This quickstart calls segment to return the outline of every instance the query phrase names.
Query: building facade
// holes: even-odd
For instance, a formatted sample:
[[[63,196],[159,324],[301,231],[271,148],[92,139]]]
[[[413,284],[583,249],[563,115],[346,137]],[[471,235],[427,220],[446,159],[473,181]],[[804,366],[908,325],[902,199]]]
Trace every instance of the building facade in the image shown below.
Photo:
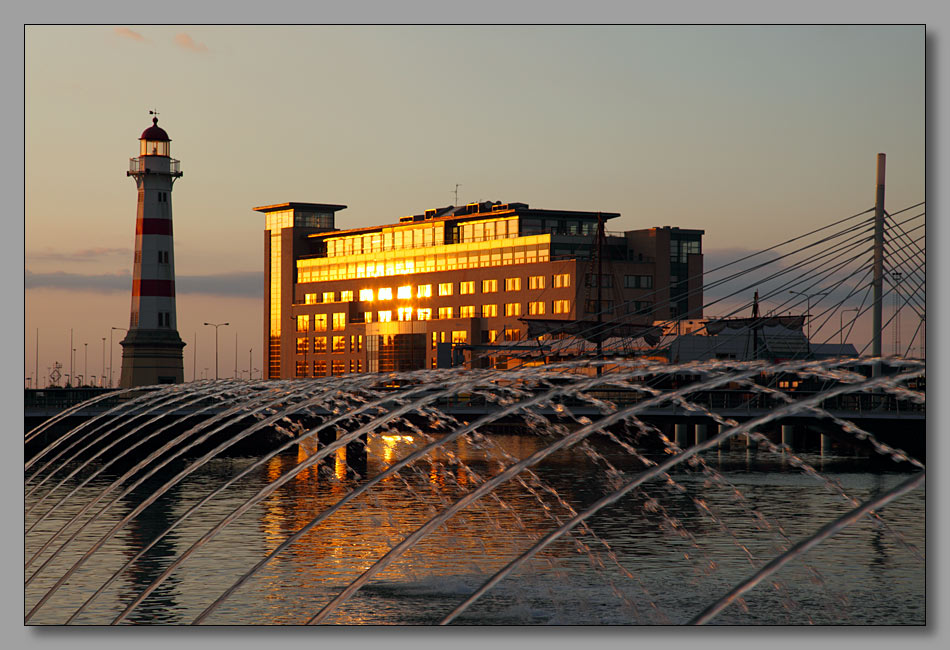
[[[170,157],[170,137],[158,124],[157,116],[140,137],[140,155],[131,159],[127,175],[133,178],[137,187],[137,202],[131,310],[129,328],[126,336],[120,343],[122,347],[121,388],[183,382],[183,343],[177,330],[171,196],[174,182],[182,176],[179,161]]]
[[[702,316],[702,231],[666,227],[598,235],[600,224],[621,215],[613,213],[536,209],[522,203],[487,202],[433,209],[381,226],[343,230],[336,228],[336,214],[346,205],[292,202],[253,208],[265,215],[265,305],[264,376],[271,379],[398,371],[444,366],[461,360],[474,367],[506,367],[511,348],[539,344],[568,332],[588,331],[594,324],[617,323],[646,328],[658,320]]]

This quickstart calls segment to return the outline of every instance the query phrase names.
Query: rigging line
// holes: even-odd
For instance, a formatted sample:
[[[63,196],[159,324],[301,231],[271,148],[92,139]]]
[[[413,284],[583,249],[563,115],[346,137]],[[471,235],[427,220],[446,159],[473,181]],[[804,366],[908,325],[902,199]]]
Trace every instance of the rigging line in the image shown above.
[[[899,222],[885,211],[884,214],[887,215],[887,219],[885,219],[885,223],[889,223],[900,232],[907,234],[901,226],[909,222],[920,217],[926,217],[928,213],[922,212],[917,215]],[[922,255],[925,253],[918,246],[917,251]]]
[[[843,244],[838,244],[836,248],[844,250],[833,250],[827,253],[826,256],[837,254],[836,260],[840,257],[840,253],[852,250],[865,242],[859,241],[855,242],[853,241]],[[804,274],[790,280],[786,284],[781,286],[777,291],[800,281],[810,273],[817,273],[818,269],[808,271]],[[768,281],[785,274],[798,270],[796,267],[789,267],[778,272],[771,277],[765,280]],[[714,304],[730,297],[735,294],[744,292],[757,284],[753,284],[740,289],[734,293],[708,304]],[[849,262],[867,253],[869,251],[863,251],[851,259],[839,264],[839,266],[845,265]],[[596,333],[595,328],[589,328],[579,333],[579,335]],[[621,323],[612,327],[608,326],[601,334],[609,333],[613,329]],[[748,303],[732,311],[732,313],[748,308]],[[659,326],[672,324],[676,320],[669,320],[661,323]],[[826,266],[829,262],[835,260],[829,260],[820,265],[819,270],[821,266]],[[809,261],[810,264],[815,261],[814,259]],[[706,326],[700,326],[700,331]],[[868,236],[867,240],[871,239]]]
[[[898,257],[901,261],[908,260],[912,260],[915,262],[925,262],[925,256],[917,254],[909,254],[907,250],[906,251],[908,241],[912,243],[923,240],[925,238],[925,234],[921,234],[916,240],[910,239],[906,241],[902,240],[899,242],[885,242],[885,249],[893,254],[893,256]],[[902,244],[899,246],[896,244]]]
[[[780,294],[784,295],[784,289],[793,284],[797,284],[797,280],[793,279],[781,287],[769,293],[764,297]],[[870,250],[864,250],[851,258],[840,263],[838,267],[845,266],[862,257],[867,255]],[[861,271],[861,266],[858,269],[840,280],[833,288],[848,280]],[[789,302],[796,301],[796,306],[802,303],[802,299],[786,299],[785,303],[779,305],[779,311]],[[839,268],[833,267],[823,272],[826,276],[837,272]],[[713,346],[709,351],[714,351],[719,348],[719,345],[728,343],[724,338],[722,342]],[[869,269],[865,269],[865,277],[870,271]],[[763,317],[759,322],[765,321]],[[754,327],[754,322],[749,328]],[[793,358],[798,358],[798,353]]]
[[[916,341],[918,335],[924,322],[924,318],[918,319],[918,323],[914,333],[907,347],[903,356],[906,358],[908,357],[915,341]]]
[[[926,278],[922,268],[926,262],[918,259],[913,267],[909,261],[907,266],[892,266],[889,272],[901,272],[902,276],[906,278],[905,284],[916,282],[916,287],[922,292],[925,298],[926,293],[925,290]],[[889,285],[894,285],[894,280],[888,272],[885,276]],[[895,253],[894,257],[900,256]],[[918,305],[923,309],[923,305]]]
[[[892,213],[890,213],[890,216],[894,216],[908,211],[918,207],[922,205],[925,205],[926,201],[922,201],[915,204],[906,207],[902,209]]]
[[[838,263],[837,267],[842,267],[869,253],[871,249],[866,249],[849,259]],[[800,278],[793,278],[780,288],[773,291],[773,293],[777,293],[787,287],[799,282]],[[835,266],[830,269],[826,269],[824,272],[825,275],[830,275],[838,270]],[[853,249],[859,246],[861,242],[853,242],[846,248]],[[713,347],[712,351],[725,344],[725,339]],[[747,308],[748,304],[745,305],[734,310],[733,313]],[[701,331],[705,329],[705,325],[701,325],[697,331]],[[826,261],[822,266],[825,266],[830,262]],[[816,273],[818,270],[813,270],[809,273]],[[669,324],[674,321],[666,321],[665,324]],[[747,288],[739,291],[748,290],[748,286]],[[779,307],[785,306],[783,304]],[[849,278],[852,276],[846,276]]]
[[[837,244],[835,248],[830,249],[816,257],[812,257],[806,261],[782,269],[765,278],[743,287],[725,296],[705,304],[701,307],[704,310],[737,294],[747,291],[753,287],[760,286],[780,276],[800,270],[803,266],[815,263],[825,257],[836,255],[846,252],[870,240],[872,236],[868,235],[864,240],[850,240],[846,242]],[[659,325],[665,325],[675,323],[677,319],[668,319]],[[660,306],[669,305],[673,300],[667,300],[656,304]],[[592,334],[597,332],[593,327],[583,331]],[[698,294],[700,290],[689,292],[686,296]],[[705,293],[706,287],[701,289]]]
[[[891,224],[894,230],[896,230],[898,235],[903,241],[906,236],[906,239],[910,239],[908,233],[900,226],[902,225],[892,221],[891,219]],[[919,246],[914,245],[918,254],[924,257],[925,253]]]
[[[882,334],[884,329],[899,315],[901,307],[894,311],[889,319],[881,326]],[[895,289],[891,288],[883,292],[881,298],[882,306],[886,296],[890,295]],[[863,355],[865,351],[871,344],[870,340],[862,349],[859,353]],[[904,305],[906,305],[910,295],[904,301]]]
[[[777,261],[849,233],[854,230],[864,227],[870,229],[874,219],[869,219],[851,226],[840,232],[827,236],[822,239],[802,247],[796,250],[735,274],[736,278],[769,264],[773,264]],[[774,249],[804,238],[855,218],[873,210],[872,208],[865,211],[796,237],[719,266],[705,273],[709,274],[710,274]],[[617,307],[629,306],[633,302],[658,295],[659,290],[667,287],[657,287],[653,292],[625,302]],[[733,278],[725,278],[703,286],[709,286],[714,287]],[[704,273],[701,272],[685,279],[687,283],[691,280],[704,277]],[[555,333],[562,332],[564,327],[550,332]],[[673,301],[669,299],[661,304],[669,304]],[[689,292],[686,297],[695,293]]]
[[[864,290],[866,299],[867,293],[873,285],[867,280],[873,271],[871,268],[866,268],[863,276],[860,282],[855,285],[849,293],[835,304],[818,315],[819,318],[824,317],[825,319],[819,327],[818,331],[822,331],[821,330],[834,313],[839,312],[849,299]],[[838,329],[833,331],[822,343],[829,343],[835,335],[842,334],[843,328],[839,325]],[[863,299],[861,306],[863,308]]]

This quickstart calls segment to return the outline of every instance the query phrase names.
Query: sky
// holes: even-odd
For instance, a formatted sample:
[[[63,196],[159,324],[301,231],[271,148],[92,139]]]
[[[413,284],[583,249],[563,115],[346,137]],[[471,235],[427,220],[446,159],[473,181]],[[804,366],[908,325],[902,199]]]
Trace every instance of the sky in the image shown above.
[[[214,330],[202,322],[230,322],[219,330],[220,376],[260,369],[263,331],[263,217],[252,207],[288,201],[345,203],[336,223],[345,228],[393,222],[403,215],[452,204],[477,200],[521,201],[533,207],[620,212],[612,231],[666,225],[705,229],[704,250],[712,260],[740,256],[869,208],[874,204],[876,154],[887,153],[887,207],[892,212],[925,199],[925,62],[923,26],[163,26],[157,25],[27,25],[24,34],[24,376],[45,375],[57,360],[68,373],[71,331],[75,374],[101,376],[121,366],[120,341],[129,322],[136,191],[125,171],[155,108],[184,174],[173,189],[178,330],[185,342],[185,379],[214,375]]]

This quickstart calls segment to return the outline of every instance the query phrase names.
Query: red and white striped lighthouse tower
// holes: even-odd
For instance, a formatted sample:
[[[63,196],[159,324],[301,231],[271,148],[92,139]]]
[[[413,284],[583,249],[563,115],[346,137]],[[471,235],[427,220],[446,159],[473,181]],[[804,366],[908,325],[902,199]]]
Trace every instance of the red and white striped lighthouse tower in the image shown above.
[[[140,155],[130,159],[130,168],[127,175],[135,179],[138,191],[130,326],[126,337],[120,342],[123,348],[120,384],[123,388],[148,385],[183,382],[183,343],[177,330],[175,296],[174,254],[172,224],[171,192],[175,180],[182,176],[179,161],[170,157],[170,140],[166,131],[157,125],[158,118],[154,116],[152,126],[146,129],[140,137]]]

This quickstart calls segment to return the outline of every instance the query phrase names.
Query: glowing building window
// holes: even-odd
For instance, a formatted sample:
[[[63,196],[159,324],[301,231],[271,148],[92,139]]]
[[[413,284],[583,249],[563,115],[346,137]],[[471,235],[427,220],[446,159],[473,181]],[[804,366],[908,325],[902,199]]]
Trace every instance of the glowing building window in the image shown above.
[[[341,330],[345,329],[346,325],[346,313],[344,312],[333,313],[333,318],[332,322],[333,326],[333,330]]]
[[[411,321],[412,319],[413,307],[401,307],[397,309],[397,316],[399,321]]]
[[[317,294],[313,293],[306,293],[305,296],[305,304],[310,305],[319,303]]]
[[[318,314],[314,316],[314,331],[319,332],[323,332],[327,331],[327,314]]]
[[[460,282],[460,295],[474,294],[474,281],[468,281],[466,282]]]
[[[307,366],[307,362],[304,360],[298,360],[296,363],[296,377],[301,378],[306,377]]]
[[[392,322],[392,311],[387,310],[385,311],[378,311],[378,322],[382,323],[385,322]]]
[[[325,360],[315,360],[313,365],[315,377],[322,377],[326,376],[327,372],[327,365]]]
[[[453,307],[440,307],[438,310],[438,315],[439,319],[449,319],[453,318]]]
[[[417,298],[427,298],[431,297],[432,293],[432,284],[427,284],[425,285],[419,285],[417,288]]]
[[[359,300],[362,301],[369,302],[373,301],[373,289],[363,289],[359,291]]]
[[[304,337],[300,337],[302,338],[297,338],[296,343],[296,353],[301,354],[308,352],[308,339]]]
[[[566,314],[570,312],[570,300],[553,300],[553,314]]]
[[[566,288],[571,286],[570,281],[570,274],[557,274],[553,276],[553,288]]]
[[[459,330],[457,331],[452,331],[452,343],[466,343],[468,339],[468,332],[464,330]]]
[[[341,353],[345,352],[346,348],[346,336],[332,336],[332,353]]]
[[[519,316],[521,313],[520,307],[520,303],[505,303],[505,316]]]
[[[332,360],[331,365],[331,375],[336,376],[342,375],[345,371],[345,362],[342,360]]]
[[[545,312],[545,303],[542,301],[537,301],[533,302],[528,302],[528,311],[529,315],[543,315]]]
[[[350,353],[357,353],[362,352],[363,348],[363,335],[350,335]]]
[[[482,318],[495,317],[498,315],[498,304],[487,304],[482,306]]]
[[[424,321],[431,320],[432,308],[417,308],[417,320]]]
[[[327,337],[315,337],[314,340],[314,353],[325,353],[327,349]]]
[[[377,296],[379,300],[392,300],[392,288],[380,288],[378,292]]]
[[[529,276],[529,289],[535,289],[533,290],[541,289],[545,289],[545,276],[541,275],[542,276]]]
[[[515,277],[511,278],[505,278],[505,291],[519,291],[521,288],[521,277]]]
[[[498,339],[498,330],[491,329],[489,330],[482,330],[482,342],[490,344],[495,343]]]
[[[453,283],[440,283],[438,289],[439,291],[438,296],[449,296],[453,295]]]
[[[350,359],[350,373],[363,373],[363,359]]]
[[[412,299],[412,285],[406,285],[398,287],[397,292],[397,299]]]
[[[521,333],[519,329],[515,328],[504,329],[504,341],[515,341],[520,340]]]
[[[297,332],[307,332],[309,328],[309,315],[298,315],[296,320],[297,324]]]
[[[331,303],[335,302],[335,292],[323,292],[322,299],[324,303]]]
[[[493,279],[488,280],[482,280],[482,293],[493,293],[497,291],[497,280]]]
[[[460,317],[465,318],[473,318],[475,315],[475,307],[470,305],[468,306],[460,306]]]
[[[352,302],[354,297],[354,292],[351,290],[345,290],[341,292],[341,299],[340,297],[341,302]]]

